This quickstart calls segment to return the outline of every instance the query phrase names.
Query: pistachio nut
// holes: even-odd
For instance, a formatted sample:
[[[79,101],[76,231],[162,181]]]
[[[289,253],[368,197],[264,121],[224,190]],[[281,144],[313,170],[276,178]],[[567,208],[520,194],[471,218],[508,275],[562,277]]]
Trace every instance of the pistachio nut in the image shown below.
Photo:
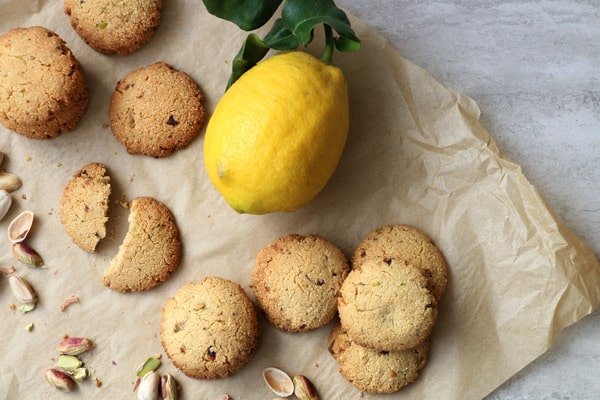
[[[61,354],[75,356],[79,355],[93,348],[94,344],[92,341],[86,338],[68,337],[63,339],[59,345],[58,350]]]
[[[30,231],[33,224],[34,216],[33,211],[24,211],[12,220],[8,227],[8,237],[11,243],[19,243],[24,241]]]
[[[300,400],[318,400],[318,398],[315,387],[310,380],[303,375],[296,375],[293,379],[295,389],[294,392],[295,396]]]
[[[0,172],[0,190],[5,190],[8,192],[12,192],[18,190],[22,185],[21,179],[16,175],[6,172]]]
[[[161,375],[161,394],[163,400],[177,400],[177,384],[175,380],[172,375],[168,374]]]
[[[35,309],[36,305],[34,304],[23,304],[17,307],[17,311],[18,311],[24,314],[29,312]]]
[[[152,372],[157,370],[161,364],[161,362],[158,358],[157,356],[151,356],[139,366],[136,372],[136,375],[141,378],[143,378],[148,372]]]
[[[155,372],[148,372],[141,380],[137,390],[137,400],[158,400],[158,394],[160,379],[159,375]]]
[[[82,367],[74,369],[71,374],[72,378],[76,381],[81,381],[87,378],[89,374],[87,369],[83,367]]]
[[[57,369],[50,369],[45,372],[45,378],[51,385],[60,390],[68,392],[72,391],[75,387],[75,383],[71,377],[66,373]]]
[[[37,267],[43,266],[43,261],[40,255],[32,248],[28,245],[24,243],[15,243],[12,248],[13,254],[17,260],[24,264],[32,266]]]
[[[9,210],[12,203],[12,198],[10,194],[5,190],[0,190],[0,220],[2,220]]]
[[[35,292],[29,283],[23,278],[19,276],[16,275],[9,277],[9,285],[13,294],[18,301],[26,305],[31,305],[35,304],[37,300],[37,296]]]
[[[59,367],[68,372],[72,372],[81,367],[83,363],[80,359],[75,356],[67,355],[60,355],[56,364]]]

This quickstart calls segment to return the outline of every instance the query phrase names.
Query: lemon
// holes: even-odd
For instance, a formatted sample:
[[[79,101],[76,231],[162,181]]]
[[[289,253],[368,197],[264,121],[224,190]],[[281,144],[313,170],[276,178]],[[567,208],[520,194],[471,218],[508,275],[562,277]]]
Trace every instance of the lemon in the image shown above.
[[[294,51],[274,56],[256,65],[233,84],[220,100],[208,124],[204,146],[205,166],[210,179],[232,208],[239,212],[257,214],[279,211],[292,211],[312,200],[324,187],[333,173],[340,159],[347,137],[349,125],[349,109],[346,79],[339,68],[324,63],[306,52]]]

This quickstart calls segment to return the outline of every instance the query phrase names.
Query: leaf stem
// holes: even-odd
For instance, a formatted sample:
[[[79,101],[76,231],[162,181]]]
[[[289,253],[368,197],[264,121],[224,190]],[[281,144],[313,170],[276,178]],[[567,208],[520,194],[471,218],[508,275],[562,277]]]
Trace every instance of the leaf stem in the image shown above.
[[[326,43],[323,55],[321,58],[322,61],[327,64],[331,64],[333,55],[334,47],[334,39],[332,29],[330,25],[324,24],[325,38]]]

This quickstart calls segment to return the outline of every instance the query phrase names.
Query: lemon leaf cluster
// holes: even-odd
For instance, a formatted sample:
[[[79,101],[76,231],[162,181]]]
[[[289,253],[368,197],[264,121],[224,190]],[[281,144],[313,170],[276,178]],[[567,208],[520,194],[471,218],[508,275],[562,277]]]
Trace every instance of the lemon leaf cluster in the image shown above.
[[[352,29],[347,15],[335,5],[334,0],[284,0],[281,18],[276,19],[271,29],[263,39],[253,33],[248,36],[232,63],[232,73],[228,83],[227,89],[247,71],[265,57],[269,49],[280,50],[293,50],[300,46],[307,46],[314,39],[314,31],[316,27],[322,25],[324,29],[326,41],[322,59],[327,65],[331,63],[334,49],[341,51],[357,51],[362,44]],[[265,24],[274,14],[282,0],[202,0],[208,11],[212,14],[235,23],[243,30],[253,30]]]

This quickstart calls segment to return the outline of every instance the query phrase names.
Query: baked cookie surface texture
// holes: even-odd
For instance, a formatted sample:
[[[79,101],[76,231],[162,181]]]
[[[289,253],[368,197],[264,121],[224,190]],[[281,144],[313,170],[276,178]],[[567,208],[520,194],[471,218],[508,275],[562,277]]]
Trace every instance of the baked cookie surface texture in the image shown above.
[[[396,352],[378,351],[359,345],[352,341],[339,323],[334,326],[329,336],[328,345],[329,350],[338,363],[341,375],[359,389],[372,394],[379,394],[396,392],[416,380],[427,362],[429,349],[429,340],[424,342],[415,348]]]
[[[104,165],[97,163],[92,163],[85,166],[73,176],[64,189],[60,204],[60,214],[61,222],[75,243],[84,250],[93,253],[99,241],[106,237],[106,228],[109,198],[111,192],[110,179]]]
[[[90,46],[97,51],[108,54],[115,53],[122,55],[127,55],[138,49],[148,42],[160,24],[161,0],[88,0],[84,1],[78,0],[64,0],[64,11],[69,16],[72,26],[79,36]]]
[[[405,225],[394,225],[392,226],[383,226],[372,232],[357,246],[352,260],[353,268],[360,268],[365,261],[370,259],[381,260],[388,260],[392,259],[409,264],[419,269],[428,278],[433,293],[438,301],[441,298],[446,288],[448,276],[447,265],[443,255],[428,235],[413,227]]]
[[[157,158],[166,157],[188,146],[199,134],[204,121],[204,109],[202,103],[202,95],[198,86],[188,75],[162,62],[157,63],[132,71],[119,82],[111,98],[109,112],[110,123],[113,134],[127,149],[130,154],[141,154]]]
[[[126,236],[119,249],[118,253],[111,262],[103,277],[103,283],[112,289],[124,292],[148,290],[165,281],[178,266],[181,258],[181,244],[175,220],[170,210],[162,203],[152,198],[142,197],[133,200],[130,207],[129,226]]]
[[[61,133],[73,130],[86,110],[89,100],[88,91],[80,65],[64,42],[59,36],[43,27],[36,26],[27,28],[15,28],[0,36],[0,123],[10,130],[31,138],[44,139],[55,137]]]
[[[237,283],[217,277],[206,277],[202,281],[189,283],[179,289],[173,298],[167,300],[162,310],[161,328],[161,339],[164,349],[175,366],[188,376],[203,379],[224,378],[238,371],[251,359],[258,345],[259,325],[255,309],[245,292]]]
[[[337,310],[337,294],[349,271],[349,266],[345,256],[334,244],[316,235],[302,235],[292,234],[283,237],[261,250],[257,256],[251,279],[251,284],[258,302],[272,324],[283,330],[293,332],[309,331],[325,325],[333,319]]]
[[[352,270],[342,286],[338,300],[338,306],[341,324],[353,341],[361,345],[380,351],[397,351],[413,348],[424,342],[431,332],[437,317],[437,306],[435,298],[429,290],[427,280],[417,268],[397,265],[394,260],[388,262],[371,260],[364,263],[361,268]]]

